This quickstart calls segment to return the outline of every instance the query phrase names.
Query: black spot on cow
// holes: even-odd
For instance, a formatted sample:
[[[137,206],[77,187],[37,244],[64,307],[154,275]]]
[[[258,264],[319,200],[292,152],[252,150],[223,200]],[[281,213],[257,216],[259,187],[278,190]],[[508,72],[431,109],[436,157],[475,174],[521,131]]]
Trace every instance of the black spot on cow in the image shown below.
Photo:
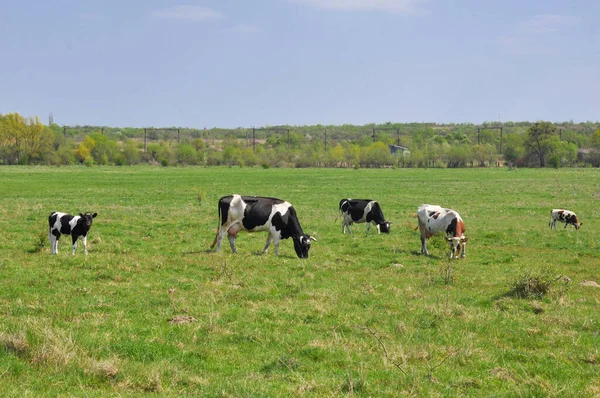
[[[441,213],[437,212],[435,213],[431,216],[432,218],[437,220],[440,215],[440,214]]]
[[[446,233],[448,234],[452,234],[452,236],[456,236],[457,220],[457,219],[458,218],[454,217],[446,229]]]

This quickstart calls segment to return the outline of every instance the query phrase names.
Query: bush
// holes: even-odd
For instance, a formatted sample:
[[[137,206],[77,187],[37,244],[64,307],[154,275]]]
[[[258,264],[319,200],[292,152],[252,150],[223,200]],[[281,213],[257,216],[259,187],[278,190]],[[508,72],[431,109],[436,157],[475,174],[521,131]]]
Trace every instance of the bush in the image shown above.
[[[522,274],[518,275],[511,284],[509,294],[510,295],[520,298],[529,299],[529,298],[538,299],[548,295],[554,283],[562,279],[566,284],[570,279],[559,276],[551,275],[549,271],[536,272],[529,270],[525,270]]]

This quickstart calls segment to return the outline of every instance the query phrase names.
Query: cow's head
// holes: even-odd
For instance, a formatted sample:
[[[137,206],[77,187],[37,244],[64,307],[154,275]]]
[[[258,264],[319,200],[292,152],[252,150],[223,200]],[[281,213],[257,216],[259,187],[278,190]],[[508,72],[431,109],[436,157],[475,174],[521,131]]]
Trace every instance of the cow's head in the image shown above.
[[[91,227],[93,218],[97,217],[97,213],[94,213],[92,214],[88,212],[84,214],[82,213],[79,214],[79,215],[83,221],[84,224],[87,230],[88,229]]]
[[[581,223],[576,223],[574,224],[576,229],[576,230],[580,230],[579,229],[583,223],[584,222],[579,222]]]
[[[292,237],[294,244],[294,248],[298,257],[301,258],[308,258],[309,250],[311,246],[311,240],[316,242],[316,239],[308,235],[300,235]]]
[[[378,223],[378,228],[380,232],[385,233],[390,233],[390,226],[392,222],[391,222],[386,221],[379,224]]]
[[[461,254],[463,250],[463,246],[467,244],[468,238],[464,237],[457,237],[447,238],[450,248],[451,252],[450,253],[450,258],[458,258],[460,253]]]

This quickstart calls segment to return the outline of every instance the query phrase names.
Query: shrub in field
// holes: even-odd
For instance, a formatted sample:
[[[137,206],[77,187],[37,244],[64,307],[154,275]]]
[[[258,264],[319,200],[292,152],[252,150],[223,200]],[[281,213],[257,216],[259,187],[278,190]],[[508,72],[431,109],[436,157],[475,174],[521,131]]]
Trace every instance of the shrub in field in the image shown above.
[[[528,299],[531,298],[542,298],[550,293],[550,291],[554,283],[562,279],[565,285],[568,283],[569,279],[565,277],[552,275],[549,271],[545,271],[537,272],[538,271],[525,270],[523,273],[519,274],[511,284],[509,294],[516,297]]]

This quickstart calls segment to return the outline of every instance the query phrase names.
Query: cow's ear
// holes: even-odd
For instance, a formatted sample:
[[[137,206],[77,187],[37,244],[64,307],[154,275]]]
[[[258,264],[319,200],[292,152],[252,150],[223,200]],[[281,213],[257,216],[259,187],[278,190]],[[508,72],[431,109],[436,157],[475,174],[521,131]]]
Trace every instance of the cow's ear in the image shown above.
[[[393,223],[390,221],[387,223],[391,225]]]
[[[85,216],[81,213],[79,213],[79,216],[83,218]]]
[[[97,213],[94,213],[92,216],[92,218],[95,218],[97,215]]]
[[[579,225],[581,226],[583,223],[584,222],[580,222]]]
[[[465,236],[462,240],[463,243],[466,243],[468,240],[467,236],[466,238]]]

